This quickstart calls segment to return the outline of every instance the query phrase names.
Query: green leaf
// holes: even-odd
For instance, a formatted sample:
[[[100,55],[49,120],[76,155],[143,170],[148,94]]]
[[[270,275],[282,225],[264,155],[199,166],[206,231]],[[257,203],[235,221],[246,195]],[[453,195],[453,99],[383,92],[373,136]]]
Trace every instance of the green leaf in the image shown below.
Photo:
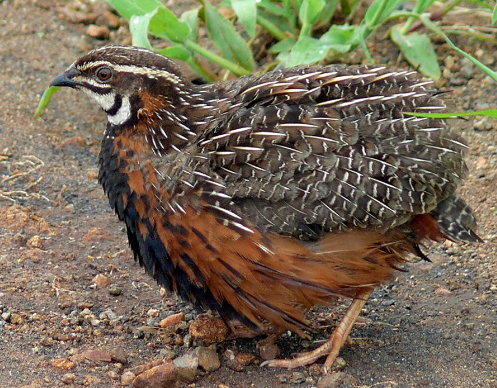
[[[264,10],[259,10],[257,17],[257,23],[263,28],[271,34],[278,40],[283,40],[289,37],[295,36],[296,29],[295,28],[295,20],[293,20],[275,15]]]
[[[325,25],[329,24],[335,13],[338,4],[338,0],[328,0],[325,4],[325,6],[319,16],[318,23],[320,25]]]
[[[493,10],[492,23],[492,24],[496,24],[497,20],[497,5],[496,5]]]
[[[338,52],[347,52],[355,45],[357,45],[356,30],[356,26],[344,25],[333,25],[329,30],[318,39],[305,36],[301,37],[292,47],[293,39],[289,39],[280,42],[274,46],[271,51],[276,50],[281,51],[277,58],[284,66],[289,67],[304,64],[309,64],[316,63],[326,58],[331,50]]]
[[[149,24],[152,18],[157,13],[158,9],[157,8],[151,12],[141,16],[133,15],[129,21],[129,25],[130,31],[132,35],[132,45],[147,48],[152,50],[152,47],[148,39],[148,34]]]
[[[151,34],[168,39],[176,43],[184,43],[190,35],[190,29],[187,23],[179,20],[174,13],[162,6],[158,8],[157,14],[152,18],[149,29]]]
[[[43,92],[34,115],[34,118],[37,118],[48,105],[50,101],[53,94],[58,91],[61,87],[59,86],[53,86],[48,88]]]
[[[176,45],[162,49],[160,49],[154,50],[157,52],[161,54],[170,58],[177,59],[185,62],[191,59],[192,57],[192,53],[186,48],[182,45]]]
[[[294,38],[287,38],[273,45],[269,50],[272,53],[278,53],[291,50],[294,45],[295,45],[296,41]]]
[[[247,32],[251,38],[255,37],[256,28],[257,10],[257,0],[231,0],[232,7],[245,28]]]
[[[274,14],[275,15],[283,16],[284,18],[289,19],[293,17],[294,13],[290,10],[287,8],[282,8],[278,6],[270,0],[261,0],[258,4],[259,7],[268,11]]]
[[[330,46],[331,49],[341,52],[347,52],[353,47],[351,46],[357,45],[355,31],[357,26],[345,25],[332,25],[330,29],[326,33],[321,36],[320,41]]]
[[[231,23],[214,7],[204,0],[203,2],[204,20],[212,40],[216,46],[220,49],[225,58],[240,65],[249,71],[252,71],[254,66],[254,62],[251,51],[245,42],[236,31]]]
[[[150,21],[149,28],[149,32],[156,36],[167,39],[173,42],[181,43],[186,41],[190,33],[188,23],[179,21],[175,14],[161,4],[160,0],[106,0],[121,14],[130,21],[132,16],[143,16],[157,9],[157,13]]]
[[[433,4],[435,0],[419,0],[414,3],[414,7],[412,11],[413,12],[417,14],[420,14],[424,12]]]
[[[363,20],[370,28],[374,28],[376,26],[380,24],[398,8],[402,2],[402,0],[375,0],[368,8]]]
[[[325,4],[323,0],[304,0],[301,5],[299,11],[299,18],[302,23],[306,23],[311,24],[315,22],[319,17],[321,10],[323,9]]]
[[[416,68],[426,75],[436,80],[440,78],[441,72],[437,59],[436,54],[427,35],[425,34],[417,34],[415,33],[407,35],[402,35],[398,29],[392,29],[392,40],[396,43],[407,60]]]
[[[309,64],[318,62],[326,57],[330,46],[317,39],[305,36],[302,36],[289,52],[283,52],[278,55],[278,60],[286,67],[291,67],[303,64]]]
[[[191,10],[186,11],[181,15],[180,20],[187,23],[190,29],[190,34],[188,38],[193,41],[197,41],[198,35],[198,15],[200,10],[200,6],[196,8]]]
[[[163,6],[161,0],[142,0],[138,1],[134,0],[107,0],[107,2],[113,6],[116,10],[128,20],[134,15],[143,15],[151,12],[155,9],[159,7]]]

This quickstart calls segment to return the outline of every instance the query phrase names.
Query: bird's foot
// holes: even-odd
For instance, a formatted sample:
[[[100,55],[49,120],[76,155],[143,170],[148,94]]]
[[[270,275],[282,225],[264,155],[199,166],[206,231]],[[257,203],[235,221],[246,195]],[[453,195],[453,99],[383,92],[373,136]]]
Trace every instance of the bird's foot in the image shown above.
[[[326,360],[323,367],[325,373],[329,372],[347,338],[348,337],[357,318],[372,292],[368,290],[361,293],[354,299],[344,316],[326,343],[309,352],[303,353],[292,359],[277,359],[265,361],[260,366],[278,367],[290,369],[312,364],[322,357],[327,356]]]

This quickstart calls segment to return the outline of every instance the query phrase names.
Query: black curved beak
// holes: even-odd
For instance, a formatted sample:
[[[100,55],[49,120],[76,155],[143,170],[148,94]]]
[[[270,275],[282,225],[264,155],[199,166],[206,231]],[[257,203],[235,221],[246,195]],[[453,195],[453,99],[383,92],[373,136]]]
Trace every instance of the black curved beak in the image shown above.
[[[82,85],[78,82],[73,80],[73,78],[79,74],[79,71],[72,67],[69,69],[64,73],[59,75],[51,82],[49,86],[51,87],[53,86],[66,87],[77,88],[75,87]]]

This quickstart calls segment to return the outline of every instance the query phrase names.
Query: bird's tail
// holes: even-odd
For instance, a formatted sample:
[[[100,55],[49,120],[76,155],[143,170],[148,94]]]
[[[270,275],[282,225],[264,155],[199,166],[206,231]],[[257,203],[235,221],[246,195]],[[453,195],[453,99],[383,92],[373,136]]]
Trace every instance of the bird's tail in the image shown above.
[[[439,226],[440,230],[446,238],[456,242],[482,242],[481,238],[475,233],[477,223],[475,214],[468,204],[462,199],[458,197],[452,196],[439,203],[436,209],[431,212],[432,217],[434,218]]]
[[[481,238],[475,233],[477,221],[474,212],[464,200],[455,196],[451,196],[440,202],[434,210],[427,214],[422,214],[415,217],[408,225],[412,231],[417,241],[421,241],[425,239],[429,239],[437,241],[448,239],[455,242],[482,242]]]

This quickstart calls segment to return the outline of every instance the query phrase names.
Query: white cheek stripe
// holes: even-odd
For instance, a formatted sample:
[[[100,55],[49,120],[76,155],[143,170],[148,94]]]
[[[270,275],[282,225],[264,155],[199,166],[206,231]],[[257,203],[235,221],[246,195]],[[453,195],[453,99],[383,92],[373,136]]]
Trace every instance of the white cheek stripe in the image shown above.
[[[115,115],[107,115],[108,120],[111,124],[116,125],[120,125],[126,122],[131,116],[131,107],[130,100],[128,96],[122,96],[122,104],[121,106]],[[113,106],[113,103],[109,108]]]
[[[113,107],[115,103],[116,97],[116,96],[115,92],[105,93],[107,94],[102,94],[90,92],[90,95],[104,111],[107,111]]]

